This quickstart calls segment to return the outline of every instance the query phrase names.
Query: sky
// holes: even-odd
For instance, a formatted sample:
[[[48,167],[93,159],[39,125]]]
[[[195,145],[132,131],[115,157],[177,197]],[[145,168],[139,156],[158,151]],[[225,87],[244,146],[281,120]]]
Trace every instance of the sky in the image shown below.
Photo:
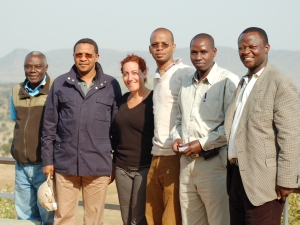
[[[0,5],[0,59],[18,48],[47,52],[52,50],[72,48],[79,39],[87,37],[94,39],[97,43],[101,53],[101,49],[112,49],[129,53],[138,50],[148,50],[150,36],[152,31],[159,27],[165,27],[173,32],[177,48],[183,48],[188,47],[191,39],[198,33],[208,33],[214,37],[216,46],[230,47],[237,49],[237,38],[242,31],[251,26],[261,27],[267,32],[271,49],[300,51],[300,0],[289,0],[285,1],[273,0],[253,0],[249,1],[233,0],[188,0],[184,1],[174,0],[89,0],[82,1],[76,0],[1,0]]]

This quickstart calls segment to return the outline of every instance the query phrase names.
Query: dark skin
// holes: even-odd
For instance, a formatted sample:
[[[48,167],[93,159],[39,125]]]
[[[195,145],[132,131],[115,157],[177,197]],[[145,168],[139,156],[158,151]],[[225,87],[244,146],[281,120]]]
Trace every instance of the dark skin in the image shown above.
[[[243,34],[239,37],[238,43],[239,55],[242,62],[248,69],[249,76],[250,75],[256,73],[266,66],[266,65],[268,61],[268,53],[270,49],[270,45],[268,44],[264,44],[263,40],[258,33],[254,32]]]
[[[198,74],[198,83],[202,82],[201,81],[207,77],[212,68],[214,64],[214,58],[217,54],[217,50],[213,45],[209,38],[201,37],[197,37],[199,38],[196,38],[191,41],[190,50],[190,57],[191,61],[196,69]]]
[[[175,52],[176,46],[173,42],[173,40],[172,36],[170,32],[164,29],[158,29],[151,34],[150,41],[149,51],[150,53],[153,57],[156,62],[157,66],[159,70],[163,70],[167,68],[173,61],[174,63],[173,54],[174,50]],[[163,47],[162,43],[166,43],[170,45],[169,46],[165,48]],[[153,44],[158,44],[158,46],[156,47],[152,47],[151,45]]]
[[[41,82],[44,78],[48,69],[48,65],[46,64],[44,59],[42,55],[28,55],[25,60],[24,67],[25,75],[28,81],[29,81],[29,85],[31,89],[35,89],[36,87],[40,85]]]
[[[96,73],[95,67],[95,63],[97,62],[99,58],[99,54],[96,54],[94,46],[90,44],[86,43],[80,43],[82,44],[78,44],[75,48],[74,57],[74,61],[77,68],[78,73],[81,79],[85,81],[88,86],[90,85]],[[54,165],[46,165],[48,166],[44,166],[43,171],[47,178],[50,173],[50,178],[53,179],[54,174],[55,170]],[[110,184],[114,181],[115,177],[115,173],[116,165],[114,162],[112,165],[112,173],[108,184]],[[76,54],[82,54],[82,56],[80,57],[76,57]],[[87,54],[89,54],[93,57],[90,58],[86,57]]]
[[[198,75],[198,83],[200,83],[203,79],[207,77],[212,68],[214,64],[214,57],[216,56],[217,50],[213,45],[209,38],[203,37],[197,37],[191,41],[190,52],[190,58],[193,64],[197,71]],[[180,152],[178,149],[179,146],[183,146],[183,142],[182,139],[176,139],[173,143],[173,147],[172,145],[173,151],[177,154],[184,154],[187,156],[193,155],[194,154],[198,154],[203,150],[201,145],[199,141],[195,140],[186,144],[189,147],[183,151]]]
[[[246,33],[241,35],[238,41],[239,55],[242,62],[248,69],[248,71],[249,75],[253,74],[259,71],[266,66],[266,65],[268,61],[268,53],[270,49],[270,45],[265,43],[264,42],[263,40],[257,32],[249,32],[251,33]],[[277,199],[282,203],[286,202],[286,197],[295,190],[293,189],[295,188],[288,188],[277,185],[276,186]]]

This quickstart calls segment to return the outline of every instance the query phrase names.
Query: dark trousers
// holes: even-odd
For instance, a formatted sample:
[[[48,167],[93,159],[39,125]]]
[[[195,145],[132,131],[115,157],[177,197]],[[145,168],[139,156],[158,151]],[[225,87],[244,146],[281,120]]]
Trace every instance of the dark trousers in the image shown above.
[[[229,191],[229,197],[230,219],[230,224],[233,225],[280,225],[280,218],[283,210],[284,204],[282,204],[276,199],[272,201],[266,203],[260,206],[256,206],[252,205],[247,196],[242,182],[238,166],[228,165],[232,168],[230,168],[231,174],[227,174],[230,176]]]

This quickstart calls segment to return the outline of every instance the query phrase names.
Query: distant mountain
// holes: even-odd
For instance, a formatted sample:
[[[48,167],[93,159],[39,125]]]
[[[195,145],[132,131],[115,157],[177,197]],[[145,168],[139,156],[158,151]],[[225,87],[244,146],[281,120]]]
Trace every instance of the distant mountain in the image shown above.
[[[156,68],[155,62],[148,51],[121,52],[107,49],[100,49],[100,62],[105,73],[109,74],[115,77],[121,77],[120,66],[120,62],[127,54],[134,53],[139,55],[146,60],[149,71],[148,75],[153,75]],[[23,65],[25,56],[29,53],[29,50],[21,49],[17,49],[0,59],[0,83],[15,82],[21,82],[24,78],[24,74]],[[300,91],[300,51],[271,50],[269,56],[269,61],[282,71],[284,71],[296,84]],[[47,52],[44,52],[47,58],[49,66],[48,72],[51,77],[55,78],[60,75],[69,71],[73,64],[72,49],[62,49],[60,50],[55,50]],[[247,70],[240,61],[237,51],[236,49],[224,47],[219,47],[216,59],[215,60],[218,64],[220,66],[232,71],[241,77],[241,76],[245,74]],[[177,49],[174,54],[175,58],[181,58],[185,64],[192,65],[189,58],[189,51],[188,47],[183,49]]]

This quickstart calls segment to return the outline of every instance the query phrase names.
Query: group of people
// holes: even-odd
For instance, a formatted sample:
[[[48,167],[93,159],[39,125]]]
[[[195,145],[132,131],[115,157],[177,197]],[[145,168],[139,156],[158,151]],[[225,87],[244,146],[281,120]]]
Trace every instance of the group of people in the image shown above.
[[[103,72],[101,65],[97,62],[100,56],[96,42],[87,38],[79,40],[73,47],[74,64],[70,71],[52,80],[47,73],[48,65],[45,55],[36,51],[29,53],[24,62],[26,80],[13,88],[10,102],[11,118],[16,121],[11,152],[16,161],[15,204],[19,219],[37,220],[44,224],[75,225],[79,192],[81,188],[84,207],[84,225],[103,224],[103,212],[107,186],[115,180],[117,188],[123,224],[156,225],[244,225],[279,225],[285,199],[299,184],[300,151],[296,148],[300,145],[300,104],[296,87],[290,79],[267,61],[270,48],[266,32],[262,28],[251,27],[244,30],[238,38],[238,51],[241,61],[248,70],[241,80],[233,73],[218,66],[214,59],[217,53],[213,37],[205,33],[198,34],[190,41],[190,58],[194,68],[187,66],[179,59],[174,59],[173,54],[176,49],[172,32],[165,28],[158,28],[151,33],[149,51],[157,64],[152,91],[145,86],[147,79],[147,67],[144,59],[134,54],[129,55],[120,63],[123,80],[129,91],[122,96],[118,81]],[[49,212],[37,202],[37,190],[49,175],[55,182],[56,198],[59,208],[54,212]]]

